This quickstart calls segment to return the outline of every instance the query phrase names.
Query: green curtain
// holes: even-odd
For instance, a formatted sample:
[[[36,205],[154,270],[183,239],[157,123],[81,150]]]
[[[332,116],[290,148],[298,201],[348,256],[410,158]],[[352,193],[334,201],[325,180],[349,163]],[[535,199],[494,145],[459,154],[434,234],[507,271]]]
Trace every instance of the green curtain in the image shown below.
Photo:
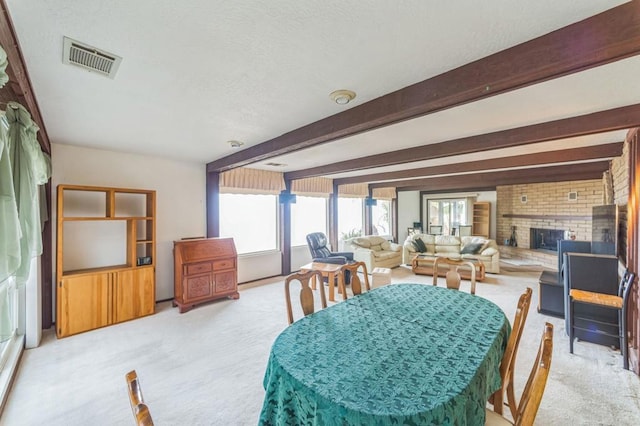
[[[15,273],[20,263],[20,227],[15,199],[12,175],[12,168],[9,160],[8,149],[8,124],[3,116],[0,125],[0,342],[11,338],[15,325],[12,319],[12,290],[16,286],[9,282],[9,277]]]
[[[0,45],[0,88],[4,86],[8,81],[9,79],[7,74],[6,73],[6,69],[8,65],[7,57],[6,53],[2,47]]]
[[[0,126],[0,283],[4,282],[10,276],[14,275],[20,264],[20,241],[21,233],[13,182],[12,166],[9,157],[8,124],[3,116]]]
[[[10,289],[9,277],[14,274],[20,263],[20,228],[13,184],[12,169],[8,152],[8,124],[4,116],[0,116],[0,123],[0,342],[7,340],[11,337],[15,326],[12,316]],[[0,87],[4,86],[9,79],[5,71],[7,66],[7,55],[0,46]]]
[[[45,200],[41,199],[39,186],[47,182],[51,174],[51,164],[49,156],[42,151],[37,140],[38,127],[31,119],[29,112],[21,105],[15,102],[9,102],[6,112],[6,116],[9,126],[8,135],[9,147],[8,152],[13,174],[13,183],[20,227],[21,236],[20,241],[20,264],[15,274],[18,286],[24,284],[28,277],[31,258],[42,254],[42,243],[41,234],[42,230],[41,213],[41,205]]]

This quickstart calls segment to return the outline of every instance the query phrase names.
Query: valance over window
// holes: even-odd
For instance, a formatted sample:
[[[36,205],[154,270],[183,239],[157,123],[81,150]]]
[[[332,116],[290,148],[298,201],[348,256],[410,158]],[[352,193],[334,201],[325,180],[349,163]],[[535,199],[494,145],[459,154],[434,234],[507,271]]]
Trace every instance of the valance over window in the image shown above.
[[[320,177],[312,177],[303,179],[293,180],[291,184],[291,192],[302,196],[323,197],[328,197],[333,191],[333,180],[331,179]]]
[[[369,196],[368,188],[368,184],[364,183],[357,183],[355,184],[347,184],[338,186],[338,194],[340,197],[353,198],[364,198]]]
[[[221,192],[228,193],[272,194],[277,195],[285,189],[283,173],[264,170],[245,168],[239,168],[223,172],[220,175],[219,187]]]
[[[377,199],[384,200],[388,200],[395,199],[396,197],[396,188],[394,187],[388,187],[386,188],[374,188],[372,192],[372,198]]]

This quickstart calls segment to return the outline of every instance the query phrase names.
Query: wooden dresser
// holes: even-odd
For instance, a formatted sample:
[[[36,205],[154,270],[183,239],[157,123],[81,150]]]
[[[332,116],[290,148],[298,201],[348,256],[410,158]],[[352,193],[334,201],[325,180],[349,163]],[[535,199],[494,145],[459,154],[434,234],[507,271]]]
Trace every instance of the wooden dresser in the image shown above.
[[[232,238],[204,238],[197,239],[174,241],[174,306],[178,306],[181,314],[198,304],[225,297],[236,299],[240,298],[237,289],[237,255],[234,243]]]

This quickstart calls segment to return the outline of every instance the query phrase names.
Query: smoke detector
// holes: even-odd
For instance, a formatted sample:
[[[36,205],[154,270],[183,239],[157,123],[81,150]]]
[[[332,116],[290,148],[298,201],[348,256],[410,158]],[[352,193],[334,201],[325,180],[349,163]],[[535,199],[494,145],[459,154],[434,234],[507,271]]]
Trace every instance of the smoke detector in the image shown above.
[[[337,90],[331,93],[329,96],[334,102],[340,105],[345,105],[347,104],[356,97],[355,92],[349,90],[341,89],[342,90]]]
[[[244,145],[244,143],[240,141],[236,140],[230,140],[226,142],[230,145],[230,147],[235,149],[239,148]]]
[[[113,79],[123,58],[70,38],[64,36],[63,59],[63,63],[78,66],[86,70],[100,74]]]

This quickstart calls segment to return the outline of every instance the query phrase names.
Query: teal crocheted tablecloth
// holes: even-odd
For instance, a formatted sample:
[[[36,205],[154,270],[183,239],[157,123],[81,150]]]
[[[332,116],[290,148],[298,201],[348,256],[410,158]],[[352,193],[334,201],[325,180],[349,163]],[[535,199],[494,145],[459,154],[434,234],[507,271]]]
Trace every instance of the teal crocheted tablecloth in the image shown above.
[[[266,392],[259,425],[483,425],[486,401],[493,392],[500,388],[499,366],[510,331],[509,322],[500,308],[488,300],[459,291],[419,284],[397,284],[376,289],[300,319],[282,332],[273,345],[263,382]]]

